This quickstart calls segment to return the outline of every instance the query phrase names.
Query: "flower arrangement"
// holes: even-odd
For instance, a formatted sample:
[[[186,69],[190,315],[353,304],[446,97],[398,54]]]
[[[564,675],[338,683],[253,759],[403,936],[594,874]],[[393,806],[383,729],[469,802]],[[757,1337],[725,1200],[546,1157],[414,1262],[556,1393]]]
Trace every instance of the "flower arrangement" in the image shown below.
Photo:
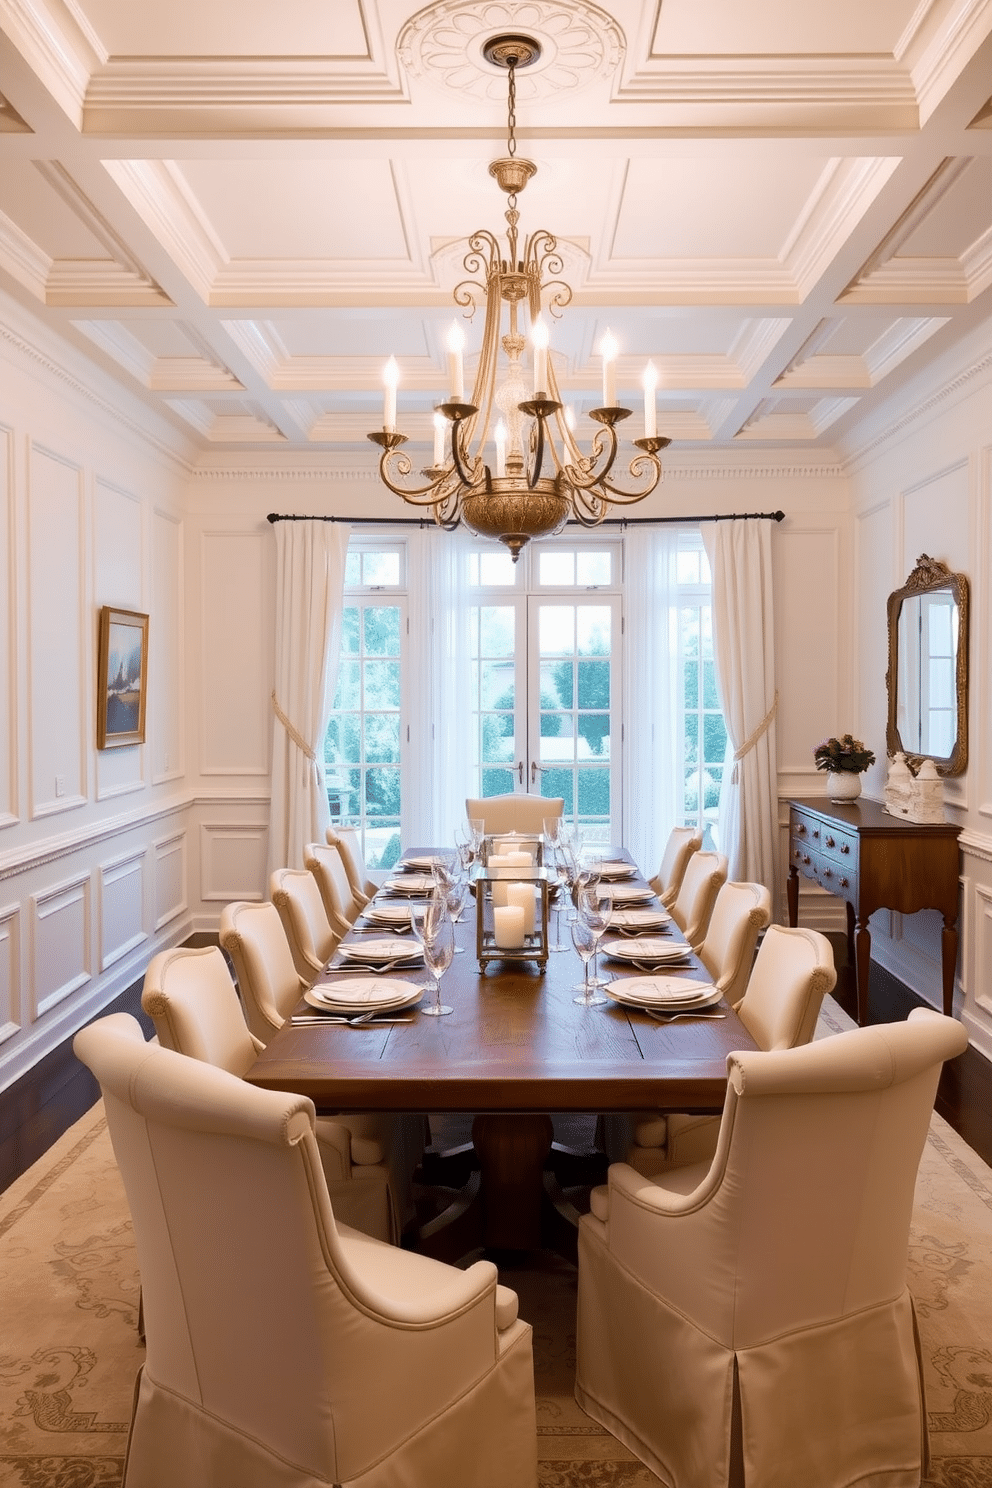
[[[875,754],[865,746],[864,742],[854,738],[849,732],[839,738],[833,737],[818,745],[814,751],[814,760],[817,769],[837,773],[859,774],[867,770],[875,761]]]

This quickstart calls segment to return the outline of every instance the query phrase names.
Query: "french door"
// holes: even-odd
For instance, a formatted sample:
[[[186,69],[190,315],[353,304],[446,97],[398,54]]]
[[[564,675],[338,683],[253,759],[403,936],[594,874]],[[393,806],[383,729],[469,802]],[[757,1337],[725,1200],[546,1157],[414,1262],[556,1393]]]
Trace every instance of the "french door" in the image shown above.
[[[621,605],[619,593],[514,595],[477,605],[473,627],[477,756],[480,792],[484,796],[515,790],[564,799],[564,815],[588,836],[605,842],[620,840],[621,806],[620,775],[622,717],[620,647],[622,634]]]

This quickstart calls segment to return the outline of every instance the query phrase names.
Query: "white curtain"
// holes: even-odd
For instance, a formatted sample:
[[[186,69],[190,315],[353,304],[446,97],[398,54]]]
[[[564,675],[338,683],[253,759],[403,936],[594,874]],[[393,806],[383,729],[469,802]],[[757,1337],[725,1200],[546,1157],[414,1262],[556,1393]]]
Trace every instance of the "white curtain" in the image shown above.
[[[273,734],[268,872],[280,867],[302,868],[304,847],[311,842],[323,842],[329,819],[323,756],[323,743],[336,681],[341,634],[345,566],[350,530],[347,526],[319,520],[284,520],[274,524],[277,566],[276,575],[275,662],[273,697]]]
[[[476,539],[464,528],[450,533],[432,525],[411,536],[411,632],[426,638],[415,696],[409,699],[410,728],[423,747],[414,753],[422,762],[409,786],[404,835],[409,842],[421,845],[451,845],[456,826],[465,818],[465,797],[475,794],[472,737],[472,669],[469,585],[471,548]]]
[[[675,526],[643,527],[626,545],[626,754],[628,775],[625,793],[624,842],[648,876],[657,871],[671,828],[682,819],[684,783],[677,768],[682,756],[683,706],[678,673],[678,612],[673,601],[678,547],[678,530]]]
[[[727,521],[703,525],[701,530],[711,568],[714,653],[720,699],[728,734],[728,747],[720,798],[720,846],[728,857],[730,879],[762,883],[775,895],[777,883],[776,850],[778,810],[775,720],[777,700],[775,665],[771,527],[769,520]]]

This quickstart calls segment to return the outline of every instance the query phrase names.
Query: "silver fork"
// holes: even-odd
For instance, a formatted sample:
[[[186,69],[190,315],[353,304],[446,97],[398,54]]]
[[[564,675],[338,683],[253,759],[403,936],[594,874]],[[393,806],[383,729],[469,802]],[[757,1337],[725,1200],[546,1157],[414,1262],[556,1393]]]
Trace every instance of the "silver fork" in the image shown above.
[[[669,1023],[681,1019],[697,1019],[718,1020],[726,1018],[727,1014],[719,1012],[711,1013],[704,1010],[692,1011],[680,1011],[669,1013],[661,1013],[648,1008],[640,1009],[645,1012],[656,1021],[663,1023]]]
[[[312,1015],[295,1015],[290,1020],[292,1025],[334,1024],[354,1027],[375,1026],[391,1026],[395,1024],[407,1024],[413,1021],[411,1017],[391,1018],[376,1018],[373,1012],[352,1016],[344,1016],[316,1013]]]

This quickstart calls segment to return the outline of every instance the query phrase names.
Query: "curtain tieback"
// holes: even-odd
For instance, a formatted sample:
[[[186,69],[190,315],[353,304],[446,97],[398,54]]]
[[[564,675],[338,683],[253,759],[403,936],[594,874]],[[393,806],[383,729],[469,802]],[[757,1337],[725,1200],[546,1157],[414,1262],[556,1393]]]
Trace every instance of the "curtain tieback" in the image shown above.
[[[305,755],[309,761],[313,762],[316,758],[315,752],[309,745],[295,727],[282,709],[277,699],[275,689],[271,693],[271,700],[275,714],[291,739]]]
[[[736,783],[738,779],[738,762],[749,752],[754,748],[761,737],[768,729],[776,716],[778,701],[778,691],[776,690],[772,704],[761,721],[744,742],[733,754],[734,765],[731,783]]]

